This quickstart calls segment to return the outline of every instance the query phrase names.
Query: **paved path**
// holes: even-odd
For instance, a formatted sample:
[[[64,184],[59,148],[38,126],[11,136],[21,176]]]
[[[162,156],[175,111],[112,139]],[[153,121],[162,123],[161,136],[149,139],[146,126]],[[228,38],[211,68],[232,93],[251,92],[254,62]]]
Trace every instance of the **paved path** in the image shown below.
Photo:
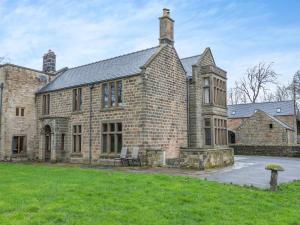
[[[254,156],[235,156],[235,162],[234,166],[210,173],[203,175],[209,180],[230,183],[241,185],[252,185],[258,187],[265,188],[269,187],[270,171],[265,170],[265,165],[271,163],[279,164],[286,170],[279,173],[278,182],[281,183],[289,182],[295,180],[300,180],[300,158],[276,157]]]
[[[241,185],[252,185],[256,187],[263,188],[269,188],[270,171],[265,170],[265,165],[271,163],[279,164],[286,170],[279,173],[278,182],[281,183],[290,182],[294,180],[300,180],[300,158],[276,157],[254,156],[235,156],[235,162],[234,166],[229,167],[222,169],[207,171],[201,171],[184,169],[168,168],[126,168],[118,168],[117,170],[136,173],[150,173],[165,174],[179,176],[186,176],[195,177],[203,179],[206,178],[207,180],[216,181],[224,183],[231,183]]]

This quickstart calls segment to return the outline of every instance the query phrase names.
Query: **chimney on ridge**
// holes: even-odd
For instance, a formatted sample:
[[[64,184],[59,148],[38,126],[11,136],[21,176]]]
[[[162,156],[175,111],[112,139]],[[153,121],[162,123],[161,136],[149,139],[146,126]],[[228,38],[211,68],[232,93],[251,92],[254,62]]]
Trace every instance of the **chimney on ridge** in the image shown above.
[[[170,18],[170,10],[165,8],[163,10],[163,16],[159,18],[160,22],[160,36],[159,41],[160,45],[163,44],[168,44],[173,45],[174,43],[174,20]]]
[[[54,52],[50,50],[45,54],[44,53],[43,60],[43,72],[51,73],[55,73],[56,71],[56,56]]]

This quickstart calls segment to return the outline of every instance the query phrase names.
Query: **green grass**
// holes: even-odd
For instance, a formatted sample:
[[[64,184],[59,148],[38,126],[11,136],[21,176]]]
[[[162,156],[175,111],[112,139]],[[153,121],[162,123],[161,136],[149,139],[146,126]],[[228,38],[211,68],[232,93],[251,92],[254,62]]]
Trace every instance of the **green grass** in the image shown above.
[[[222,184],[195,179],[162,175],[134,174],[89,169],[71,168],[52,166],[0,163],[0,224],[12,225],[58,224],[75,224],[82,225],[103,224],[112,225],[116,224],[141,225],[147,224],[151,225],[166,224],[174,225],[201,224],[232,225],[253,224],[257,225],[278,224],[300,224],[300,181],[281,186],[279,193],[272,193],[268,191]]]

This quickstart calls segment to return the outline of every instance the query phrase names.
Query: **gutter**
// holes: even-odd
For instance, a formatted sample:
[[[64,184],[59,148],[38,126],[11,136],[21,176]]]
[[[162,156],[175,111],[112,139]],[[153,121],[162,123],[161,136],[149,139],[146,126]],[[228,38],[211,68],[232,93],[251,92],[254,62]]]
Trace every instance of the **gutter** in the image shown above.
[[[189,96],[190,92],[189,87],[190,80],[188,76],[187,79],[187,143],[189,148],[190,146],[190,124],[189,117],[190,113],[189,102]]]
[[[1,130],[2,126],[2,109],[3,97],[3,93],[4,85],[2,82],[0,85],[0,96],[1,94],[0,103],[0,149],[1,151],[2,141],[2,137],[1,132],[2,134],[2,128]]]
[[[94,87],[94,84],[91,84],[90,86],[89,84],[90,94],[89,111],[89,163],[92,164],[92,115],[93,117],[92,112],[92,91]]]

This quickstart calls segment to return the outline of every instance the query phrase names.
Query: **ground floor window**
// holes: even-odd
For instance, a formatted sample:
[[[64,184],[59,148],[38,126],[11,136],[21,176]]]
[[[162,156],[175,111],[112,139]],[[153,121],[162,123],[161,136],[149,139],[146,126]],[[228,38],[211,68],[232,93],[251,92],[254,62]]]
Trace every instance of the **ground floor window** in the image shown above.
[[[73,128],[73,152],[78,153],[82,152],[81,151],[82,139],[82,126],[80,125],[74,125]]]
[[[118,123],[103,123],[102,126],[102,152],[105,153],[120,153],[122,148],[123,141],[122,132],[122,123],[116,122]]]
[[[227,120],[223,119],[216,118],[214,119],[215,137],[215,145],[227,145]]]
[[[204,137],[205,145],[209,145],[213,144],[211,142],[212,137],[211,139],[212,136],[211,131],[211,118],[204,118]]]
[[[20,154],[25,153],[26,149],[26,137],[24,136],[14,136],[12,142],[12,153],[15,154]]]

